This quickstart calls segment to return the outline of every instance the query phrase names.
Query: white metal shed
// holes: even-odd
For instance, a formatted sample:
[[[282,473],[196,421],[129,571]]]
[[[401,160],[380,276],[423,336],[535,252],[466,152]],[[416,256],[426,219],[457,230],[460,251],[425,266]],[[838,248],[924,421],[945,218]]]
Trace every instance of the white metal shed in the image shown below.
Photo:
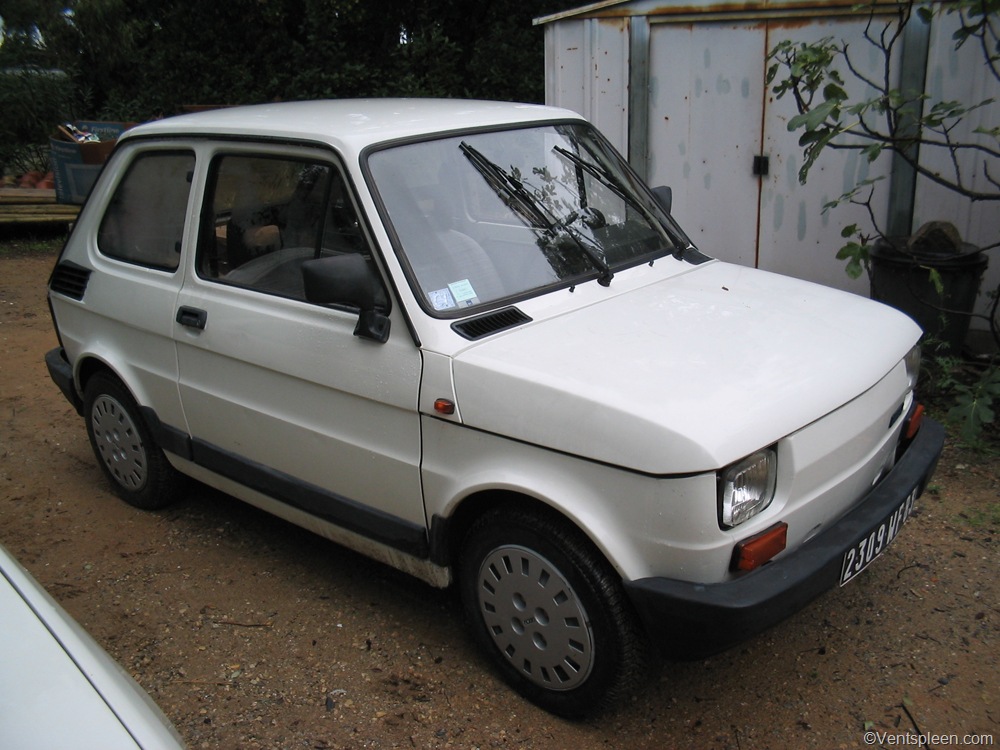
[[[876,209],[884,230],[907,235],[929,219],[952,221],[968,242],[989,246],[1000,240],[1000,210],[995,203],[972,204],[922,178],[915,179],[885,157],[870,165],[855,152],[825,152],[804,186],[796,179],[802,158],[797,133],[789,133],[786,122],[797,113],[789,96],[777,101],[765,83],[768,52],[782,40],[807,41],[829,36],[847,39],[861,64],[878,65],[877,56],[860,54],[868,44],[861,38],[868,15],[854,10],[854,0],[752,0],[737,3],[709,0],[606,0],[535,20],[545,26],[546,102],[576,110],[596,123],[652,185],[666,184],[673,188],[675,216],[704,252],[729,261],[783,273],[868,295],[867,279],[850,280],[834,254],[844,241],[839,233],[845,225],[868,220],[861,210],[845,205],[825,214],[822,207],[862,179],[881,175],[891,181],[889,190],[881,189]],[[972,102],[1000,95],[972,44],[956,52],[952,36],[956,21],[952,16],[935,16],[933,24],[909,23],[898,70],[933,98]],[[967,127],[998,124],[1000,103],[979,110]],[[1000,276],[1000,262],[994,262],[982,289],[994,289]]]

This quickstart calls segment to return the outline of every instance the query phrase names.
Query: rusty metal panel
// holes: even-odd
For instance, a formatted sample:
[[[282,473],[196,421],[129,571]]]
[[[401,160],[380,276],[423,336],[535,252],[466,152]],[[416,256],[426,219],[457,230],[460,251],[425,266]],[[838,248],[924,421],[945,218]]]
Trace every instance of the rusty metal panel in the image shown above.
[[[589,66],[589,45],[584,44],[587,21],[582,20],[569,20],[545,26],[545,99],[547,104],[561,106],[587,116],[587,101],[584,74]]]
[[[799,184],[798,172],[802,164],[801,148],[797,145],[800,132],[789,133],[786,123],[797,113],[790,95],[776,101],[769,92],[764,127],[764,151],[771,154],[771,175],[762,187],[759,267],[868,295],[867,278],[852,280],[846,275],[844,262],[836,259],[836,250],[844,244],[840,229],[855,222],[863,226],[870,224],[865,209],[844,204],[824,214],[824,206],[864,179],[884,178],[875,194],[874,210],[884,228],[887,214],[891,161],[888,157],[871,164],[856,151],[826,150],[811,170],[806,185]],[[862,18],[820,19],[804,24],[769,24],[769,50],[785,38],[801,42],[816,41],[827,36],[846,40],[852,52],[852,62],[860,70],[877,81],[882,60],[862,37],[866,20]],[[848,93],[871,96],[871,90],[863,91],[844,66],[840,65]]]
[[[593,63],[590,96],[591,111],[589,117],[623,154],[628,154],[628,117],[629,49],[629,27],[627,19],[598,19],[590,21],[592,59]]]
[[[564,21],[546,27],[546,103],[573,109],[594,122],[622,153],[628,154],[628,114],[629,40],[627,19],[585,19]]]
[[[758,24],[751,22],[653,25],[650,44],[649,161],[647,166],[649,183],[669,185],[673,191],[674,214],[696,245],[709,255],[744,265],[755,266],[759,180],[753,174],[753,157],[759,154],[764,96],[762,70],[765,53],[765,34]]]

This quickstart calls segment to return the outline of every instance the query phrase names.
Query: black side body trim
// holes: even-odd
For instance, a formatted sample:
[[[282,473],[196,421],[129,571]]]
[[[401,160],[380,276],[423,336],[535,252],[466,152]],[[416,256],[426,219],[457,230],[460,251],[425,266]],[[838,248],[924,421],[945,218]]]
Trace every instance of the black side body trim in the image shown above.
[[[146,406],[140,406],[139,409],[146,424],[156,444],[164,450],[187,460],[193,460],[193,451],[191,438],[183,431],[162,423],[155,411],[151,408]]]
[[[426,559],[429,554],[429,545],[425,528],[310,484],[202,441],[192,440],[193,460],[208,469],[243,485],[319,518],[419,558]]]
[[[372,508],[225,450],[212,444],[193,439],[183,431],[162,423],[154,411],[146,406],[139,409],[156,443],[164,450],[196,463],[224,477],[312,515],[421,559],[426,559],[431,555],[427,533],[424,527]]]
[[[822,533],[801,545],[797,550],[742,577],[725,583],[700,584],[664,578],[648,578],[624,583],[625,587],[653,643],[671,656],[698,658],[723,650],[783,620],[829,589],[839,585],[843,553],[855,546],[912,493],[922,493],[934,471],[943,446],[945,429],[936,422],[926,418],[919,432],[890,473],[852,510]]]
[[[451,518],[446,518],[435,513],[431,520],[429,531],[429,559],[432,563],[446,567],[452,563],[451,557],[452,553],[450,545],[450,526]]]

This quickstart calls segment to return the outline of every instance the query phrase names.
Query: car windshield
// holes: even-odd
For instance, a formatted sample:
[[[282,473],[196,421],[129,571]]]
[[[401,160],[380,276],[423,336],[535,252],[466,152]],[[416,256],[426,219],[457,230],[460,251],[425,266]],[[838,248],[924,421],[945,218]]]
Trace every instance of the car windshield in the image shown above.
[[[400,253],[419,298],[428,310],[437,315],[457,315],[473,308],[593,279],[608,286],[616,270],[685,249],[690,243],[623,164],[612,148],[589,126],[583,122],[468,134],[389,147],[371,154],[367,163]]]

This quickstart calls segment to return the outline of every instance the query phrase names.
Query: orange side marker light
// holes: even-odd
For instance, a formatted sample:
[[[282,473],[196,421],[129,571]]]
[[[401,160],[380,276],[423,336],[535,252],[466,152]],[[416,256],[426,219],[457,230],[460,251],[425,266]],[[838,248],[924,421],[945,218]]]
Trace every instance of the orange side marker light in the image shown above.
[[[758,568],[785,549],[787,542],[787,523],[779,522],[760,533],[739,542],[735,547],[731,566],[734,570],[749,571]]]
[[[434,409],[437,413],[445,415],[452,415],[455,411],[455,405],[453,401],[445,398],[437,398],[434,403]]]
[[[912,414],[904,427],[904,439],[909,440],[913,439],[919,430],[924,416],[925,410],[923,405],[918,403],[915,407]]]

